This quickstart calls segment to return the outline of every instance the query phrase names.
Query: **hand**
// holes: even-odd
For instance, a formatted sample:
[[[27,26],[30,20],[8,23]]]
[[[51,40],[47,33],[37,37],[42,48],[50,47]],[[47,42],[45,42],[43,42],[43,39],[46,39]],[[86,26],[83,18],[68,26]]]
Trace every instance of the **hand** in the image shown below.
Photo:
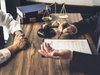
[[[26,49],[29,43],[26,37],[24,36],[19,35],[15,35],[15,36],[14,40],[13,45],[15,45],[16,49],[19,50]]]
[[[20,50],[28,48],[30,45],[30,43],[29,43],[27,38],[26,38],[24,33],[21,31],[16,31],[15,34],[14,43],[12,44],[16,44],[17,49]]]
[[[50,45],[46,43],[43,43],[41,46],[41,50],[38,51],[39,53],[48,58],[62,59],[64,59],[71,60],[72,58],[73,53],[69,50],[56,50],[50,47]]]
[[[26,38],[24,38],[17,36],[16,38],[15,36],[14,43],[6,48],[8,48],[8,50],[12,53],[10,54],[15,54],[17,52],[26,48],[28,48],[28,44],[27,46],[28,42]]]
[[[76,28],[75,25],[73,25],[69,23],[66,21],[65,21],[61,23],[58,28],[59,31],[64,33],[68,33],[69,34],[74,32],[75,30],[76,32]],[[66,26],[67,24],[67,28],[63,28]]]
[[[14,35],[17,36],[21,36],[25,37],[25,34],[20,30],[16,30],[18,31],[15,31]]]
[[[11,53],[12,54],[13,54],[21,50],[28,48],[30,45],[30,43],[29,43],[27,38],[25,37],[24,33],[20,31],[16,31],[15,34],[14,40],[13,44],[7,47]]]

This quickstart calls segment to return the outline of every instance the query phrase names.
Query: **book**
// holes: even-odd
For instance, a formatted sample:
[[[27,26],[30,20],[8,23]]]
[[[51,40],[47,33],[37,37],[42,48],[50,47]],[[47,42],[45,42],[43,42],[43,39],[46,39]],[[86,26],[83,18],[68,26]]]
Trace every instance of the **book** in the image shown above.
[[[30,5],[20,6],[16,7],[16,8],[18,16],[20,17],[21,23],[27,23],[39,21],[42,21],[43,13],[44,15],[44,10],[46,9],[46,5],[44,4],[34,4]]]
[[[72,39],[74,40],[70,39],[72,40],[67,39],[69,40],[65,39],[67,40],[61,39],[45,39],[44,42],[49,43],[51,47],[58,50],[64,49],[68,50],[67,49],[72,51],[76,51],[89,54],[92,54],[90,47],[87,40],[85,39]]]

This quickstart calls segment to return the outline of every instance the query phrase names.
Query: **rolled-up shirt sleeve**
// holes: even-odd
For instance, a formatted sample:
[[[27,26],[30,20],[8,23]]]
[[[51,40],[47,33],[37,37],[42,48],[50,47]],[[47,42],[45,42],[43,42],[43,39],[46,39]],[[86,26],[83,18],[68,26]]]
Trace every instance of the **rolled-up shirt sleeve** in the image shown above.
[[[0,64],[8,60],[11,56],[11,52],[6,48],[2,49],[0,51]]]
[[[6,27],[8,29],[9,33],[13,33],[12,34],[16,31],[18,30],[22,30],[19,22],[13,19],[12,15],[8,13],[5,13],[0,10],[0,26],[2,26],[2,25]]]
[[[6,48],[2,49],[0,51],[0,64],[8,60],[11,56],[11,52]]]

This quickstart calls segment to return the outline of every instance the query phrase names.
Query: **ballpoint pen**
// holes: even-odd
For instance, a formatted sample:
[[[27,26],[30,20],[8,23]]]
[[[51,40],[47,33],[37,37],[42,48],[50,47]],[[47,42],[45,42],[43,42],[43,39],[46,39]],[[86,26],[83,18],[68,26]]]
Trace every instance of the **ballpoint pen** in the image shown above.
[[[66,22],[63,26],[62,32],[61,30],[59,37],[58,35],[58,40],[60,38],[63,33],[63,30],[69,26],[68,22],[67,24]]]
[[[63,33],[62,31],[58,37],[58,40],[60,38]]]

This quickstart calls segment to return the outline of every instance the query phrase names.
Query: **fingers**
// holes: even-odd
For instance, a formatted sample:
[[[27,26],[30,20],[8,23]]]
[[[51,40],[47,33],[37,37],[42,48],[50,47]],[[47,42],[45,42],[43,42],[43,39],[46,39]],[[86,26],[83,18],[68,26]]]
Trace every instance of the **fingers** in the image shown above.
[[[43,43],[41,47],[41,50],[37,51],[44,56],[49,58],[60,59],[71,59],[71,54],[73,53],[69,50],[53,50],[49,51],[48,46],[46,43]]]
[[[41,50],[39,50],[39,53],[46,57],[51,57],[51,54],[53,50],[50,46],[50,45],[46,43],[42,43],[44,44],[41,44]]]
[[[63,30],[63,33],[70,33],[72,31],[72,27],[70,26],[66,28]]]
[[[15,35],[15,38],[26,38],[24,34],[19,34],[21,35]]]
[[[19,30],[15,32],[15,36],[25,36],[25,34],[21,31]]]
[[[44,42],[42,46],[44,51],[48,53],[49,51],[48,45],[45,43]]]
[[[43,50],[38,50],[39,53],[44,56],[48,58],[60,59],[59,58],[61,57],[57,56],[53,56],[52,52],[50,53],[48,53]]]
[[[66,21],[65,21],[61,23],[58,28],[59,31],[65,33],[70,33],[74,31],[75,30],[75,26],[71,24]]]
[[[59,25],[58,29],[61,33],[63,30],[63,29],[62,25]]]
[[[52,50],[52,49],[49,44],[44,42],[41,46],[41,50],[43,50],[47,53],[51,52]]]
[[[38,50],[39,53],[44,56],[47,57],[49,56],[45,51],[41,49],[42,50]]]
[[[39,53],[44,56],[48,58],[60,59],[61,57],[59,53],[60,53],[59,50],[56,50],[52,49],[50,45],[46,43],[43,43],[41,46],[41,50],[38,50]]]
[[[19,35],[18,33],[15,35],[14,42],[18,41],[22,39],[27,40],[27,39],[24,34],[25,33],[20,33]]]
[[[71,25],[69,26],[63,30],[63,33],[71,33],[75,30],[75,26],[73,25]]]
[[[63,31],[64,27],[68,22],[66,21],[63,22],[59,24],[61,25],[59,25],[58,29],[61,33]]]
[[[15,35],[14,41],[13,45],[18,49],[16,50],[22,50],[28,48],[30,45],[27,38],[22,34],[23,35]]]

